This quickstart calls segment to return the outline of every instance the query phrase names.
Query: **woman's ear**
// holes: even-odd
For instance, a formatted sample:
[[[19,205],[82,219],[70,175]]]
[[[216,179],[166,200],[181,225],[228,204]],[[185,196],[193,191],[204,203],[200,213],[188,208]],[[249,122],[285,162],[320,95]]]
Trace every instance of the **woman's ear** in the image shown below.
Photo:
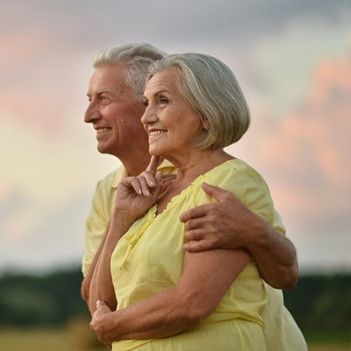
[[[205,118],[201,118],[202,123],[202,127],[203,129],[208,130],[210,128],[208,120]]]

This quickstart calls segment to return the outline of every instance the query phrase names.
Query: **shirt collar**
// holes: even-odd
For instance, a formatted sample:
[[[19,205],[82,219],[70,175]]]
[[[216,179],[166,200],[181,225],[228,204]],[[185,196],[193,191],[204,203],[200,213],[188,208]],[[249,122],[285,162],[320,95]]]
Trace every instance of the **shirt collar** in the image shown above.
[[[111,185],[111,188],[116,189],[121,180],[125,177],[128,176],[127,172],[124,166],[122,165],[116,172],[115,176]],[[175,168],[174,165],[167,160],[164,160],[157,169],[166,174],[170,174],[175,172]]]

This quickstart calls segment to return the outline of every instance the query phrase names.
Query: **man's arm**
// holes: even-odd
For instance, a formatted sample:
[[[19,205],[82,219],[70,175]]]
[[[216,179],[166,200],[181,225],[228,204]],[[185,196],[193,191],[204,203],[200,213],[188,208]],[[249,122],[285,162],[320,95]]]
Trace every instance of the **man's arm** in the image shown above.
[[[86,276],[83,281],[81,291],[83,299],[85,300],[92,315],[96,308],[96,304],[98,300],[104,300],[111,310],[116,309],[117,303],[111,276],[110,263],[111,256],[119,240],[128,229],[133,221],[128,218],[123,216],[123,214],[119,214],[118,216],[112,216],[111,224],[107,230],[92,264]]]
[[[101,253],[104,247],[106,239],[107,236],[110,228],[110,224],[108,224],[107,228],[103,237],[101,241],[98,249],[94,257],[94,258],[84,276],[81,286],[81,295],[84,301],[85,301],[90,312],[93,313],[94,309],[90,307],[93,302],[92,300],[90,303],[91,297],[90,291],[91,287],[91,283],[92,279],[95,274],[96,267],[101,264],[101,258],[100,260]],[[115,304],[116,302],[112,303]]]
[[[232,193],[215,186],[204,184],[203,189],[206,193],[218,201],[217,202],[200,206],[185,212],[181,217],[181,221],[185,222],[185,237],[188,242],[184,246],[187,251],[196,252],[218,248],[235,249],[240,248],[244,248],[251,254],[257,265],[262,278],[271,286],[279,289],[288,288],[295,286],[298,276],[298,267],[296,255],[296,251],[292,243],[284,236],[277,232],[267,223],[260,217],[251,211],[241,203],[239,199]]]

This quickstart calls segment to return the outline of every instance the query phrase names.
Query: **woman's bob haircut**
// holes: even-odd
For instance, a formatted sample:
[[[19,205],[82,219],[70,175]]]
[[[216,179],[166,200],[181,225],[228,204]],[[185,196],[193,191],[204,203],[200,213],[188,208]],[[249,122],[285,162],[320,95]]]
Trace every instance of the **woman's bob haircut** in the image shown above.
[[[197,145],[200,149],[220,149],[225,147],[238,141],[248,129],[250,122],[250,113],[245,98],[239,85],[233,73],[223,62],[209,55],[190,53],[176,54],[167,56],[162,59],[155,62],[150,66],[150,74],[148,80],[157,73],[167,70],[175,69],[179,76],[180,90],[195,111],[199,113],[200,117],[205,123],[206,127],[200,141]]]

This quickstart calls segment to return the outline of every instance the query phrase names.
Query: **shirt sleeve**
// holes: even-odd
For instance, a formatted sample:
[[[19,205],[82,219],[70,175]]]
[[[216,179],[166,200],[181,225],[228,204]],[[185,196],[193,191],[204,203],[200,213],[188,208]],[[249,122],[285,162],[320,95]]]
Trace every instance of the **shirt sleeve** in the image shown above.
[[[106,229],[109,220],[109,216],[106,212],[106,203],[104,200],[104,193],[102,187],[101,182],[98,182],[92,200],[90,211],[87,218],[85,225],[85,248],[83,257],[82,262],[82,272],[84,277],[86,275],[97,251]]]
[[[247,164],[243,163],[232,167],[230,169],[226,168],[214,173],[210,178],[205,180],[209,184],[218,186],[235,194],[244,205],[254,213],[262,218],[274,228],[278,232],[285,235],[285,229],[279,214],[275,209],[269,189],[265,181],[261,175]],[[216,201],[208,196],[202,191],[202,197],[207,197],[207,201],[203,199],[199,201],[202,202],[209,202]]]

